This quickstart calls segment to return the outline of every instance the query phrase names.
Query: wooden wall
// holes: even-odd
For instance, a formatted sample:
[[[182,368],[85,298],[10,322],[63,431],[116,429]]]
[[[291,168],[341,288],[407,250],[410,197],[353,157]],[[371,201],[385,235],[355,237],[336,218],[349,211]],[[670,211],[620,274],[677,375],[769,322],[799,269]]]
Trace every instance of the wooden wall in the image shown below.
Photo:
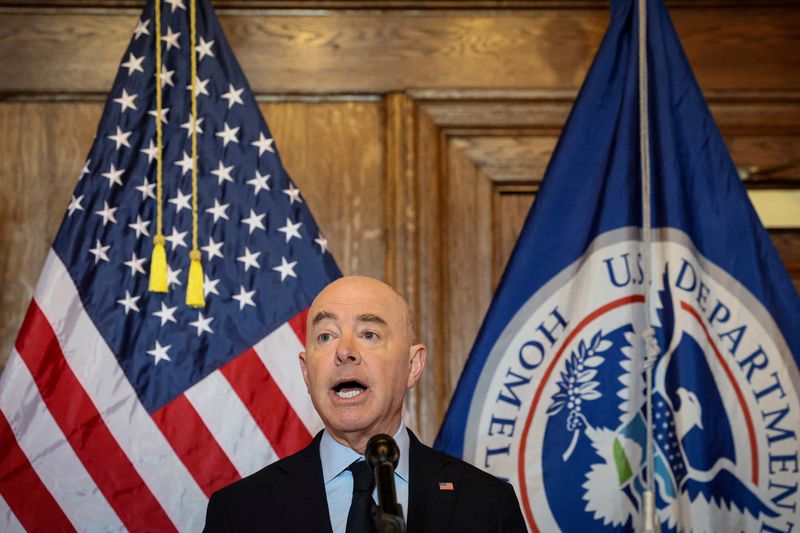
[[[575,95],[608,23],[608,2],[583,0],[479,1],[305,1],[221,0],[214,2],[228,38],[257,96],[289,171],[300,186],[343,271],[385,278],[409,298],[417,312],[420,336],[430,347],[429,367],[410,404],[412,423],[429,443],[433,439],[461,369]],[[0,366],[5,361],[31,296],[42,262],[62,217],[96,128],[103,102],[144,2],[123,1],[0,2],[0,354]],[[800,120],[800,6],[795,1],[668,1],[686,51],[739,167],[765,168],[786,164],[790,167],[753,182],[752,187],[800,192]],[[789,270],[800,288],[800,224],[771,232]]]

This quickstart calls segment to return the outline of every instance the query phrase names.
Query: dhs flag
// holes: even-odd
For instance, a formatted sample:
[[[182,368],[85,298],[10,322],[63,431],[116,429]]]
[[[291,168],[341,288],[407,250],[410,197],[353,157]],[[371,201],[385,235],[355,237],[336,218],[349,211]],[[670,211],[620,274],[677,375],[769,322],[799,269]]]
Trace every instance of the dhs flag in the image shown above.
[[[513,483],[518,493],[529,527],[535,531],[628,531],[642,528],[644,489],[653,478],[657,518],[662,531],[790,531],[798,528],[798,474],[800,300],[749,200],[695,80],[662,1],[648,1],[648,39],[652,246],[644,251],[639,135],[638,9],[631,0],[612,2],[612,21],[571,114],[468,361],[435,445]],[[647,427],[644,332],[648,313],[660,354],[652,363],[652,427]],[[648,433],[653,438],[654,472],[647,469]],[[644,285],[647,256],[653,281],[649,291]]]
[[[307,396],[297,360],[305,339],[305,312],[319,290],[340,275],[306,203],[284,169],[273,139],[208,0],[197,0],[196,38],[190,24],[191,1],[174,0],[163,3],[159,26],[153,1],[144,8],[113,85],[91,151],[47,260],[12,354],[0,380],[0,531],[201,531],[209,496],[219,488],[303,447],[322,426]],[[148,291],[148,275],[161,199],[169,291],[163,294]],[[205,307],[191,309],[185,303],[194,237],[203,262]],[[191,55],[196,54],[196,121],[192,122]],[[156,120],[162,124],[164,149],[158,156]],[[163,164],[163,191],[157,186],[156,167],[160,156]],[[156,102],[156,69],[163,89],[162,106]],[[197,162],[193,162],[191,136],[193,126],[197,132]],[[157,68],[156,41],[161,41],[161,69]],[[195,189],[191,170],[196,163],[199,171]]]

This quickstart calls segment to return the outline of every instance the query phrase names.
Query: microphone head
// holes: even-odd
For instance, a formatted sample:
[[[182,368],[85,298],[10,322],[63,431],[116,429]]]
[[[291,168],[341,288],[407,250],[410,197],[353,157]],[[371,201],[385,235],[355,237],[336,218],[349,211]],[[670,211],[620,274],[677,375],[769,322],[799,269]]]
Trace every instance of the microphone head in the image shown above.
[[[395,469],[398,465],[400,454],[399,448],[393,438],[386,434],[377,434],[370,438],[366,447],[366,458],[373,468],[382,463],[390,462]]]

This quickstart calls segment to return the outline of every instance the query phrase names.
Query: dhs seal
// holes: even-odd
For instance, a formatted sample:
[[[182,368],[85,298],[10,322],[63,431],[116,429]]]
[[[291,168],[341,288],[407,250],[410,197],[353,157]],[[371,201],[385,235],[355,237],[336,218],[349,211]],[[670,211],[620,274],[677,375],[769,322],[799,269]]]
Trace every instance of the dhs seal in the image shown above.
[[[653,287],[645,306],[641,246],[636,230],[624,229],[600,235],[583,256],[540,288],[510,321],[489,355],[470,407],[463,457],[515,485],[529,527],[535,531],[598,531],[637,530],[641,527],[643,495],[650,473],[645,462],[648,433],[645,408],[644,316],[649,312],[661,353],[653,365],[653,411],[654,473],[657,513],[663,531],[738,531],[791,532],[798,520],[798,432],[800,428],[797,366],[770,314],[737,280],[702,256],[683,232],[662,229],[652,247]]]

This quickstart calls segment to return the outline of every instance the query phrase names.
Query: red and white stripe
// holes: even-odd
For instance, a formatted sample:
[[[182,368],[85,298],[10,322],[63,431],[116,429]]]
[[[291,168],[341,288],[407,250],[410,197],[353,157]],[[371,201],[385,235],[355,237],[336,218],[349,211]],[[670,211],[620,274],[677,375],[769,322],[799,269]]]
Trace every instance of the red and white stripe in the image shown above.
[[[305,389],[296,355],[303,349],[304,313],[294,319],[151,415],[143,407],[115,358],[84,309],[75,286],[61,260],[51,250],[18,339],[0,384],[0,531],[24,529],[54,531],[89,530],[160,530],[199,531],[203,524],[208,498],[212,492],[304,446],[321,426]]]
[[[18,533],[26,531],[19,522],[14,514],[2,496],[0,496],[0,531],[7,533]]]
[[[186,391],[185,395],[205,425],[216,438],[218,443],[237,471],[239,476],[245,476],[276,460],[278,456],[247,410],[247,408],[228,382],[220,372],[214,372]]]
[[[19,522],[4,499],[0,495],[0,531],[7,533],[18,533],[26,531]]]

